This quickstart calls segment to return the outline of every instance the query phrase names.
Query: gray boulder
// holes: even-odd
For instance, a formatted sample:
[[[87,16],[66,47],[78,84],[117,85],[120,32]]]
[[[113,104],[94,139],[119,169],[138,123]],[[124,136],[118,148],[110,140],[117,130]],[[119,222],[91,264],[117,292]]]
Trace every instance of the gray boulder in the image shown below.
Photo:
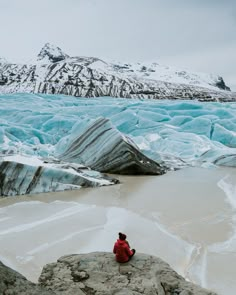
[[[55,263],[52,263],[45,266],[39,279],[39,284],[49,290],[53,290],[56,294],[75,295],[82,295],[86,294],[93,295],[136,295],[140,294],[151,295],[155,294],[162,295],[215,295],[215,293],[202,288],[187,281],[179,275],[166,263],[156,257],[144,254],[136,254],[130,262],[122,264],[116,262],[112,253],[94,252],[96,253],[70,255],[62,257]]]
[[[0,262],[0,294],[9,295],[50,295],[55,294],[54,292],[46,290],[46,289],[40,286],[30,282],[23,276],[17,272],[6,266],[4,264]]]

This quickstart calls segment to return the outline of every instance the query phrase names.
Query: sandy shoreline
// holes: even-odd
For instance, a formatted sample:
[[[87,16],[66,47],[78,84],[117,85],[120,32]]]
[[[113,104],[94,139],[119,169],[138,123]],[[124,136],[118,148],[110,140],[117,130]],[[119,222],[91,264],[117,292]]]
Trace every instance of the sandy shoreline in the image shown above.
[[[114,186],[65,192],[8,198],[0,200],[0,233],[1,255],[2,261],[15,268],[31,280],[36,281],[43,265],[56,259],[68,253],[85,253],[93,251],[110,251],[117,236],[118,231],[125,231],[132,246],[139,252],[156,255],[167,261],[173,268],[186,277],[199,284],[215,290],[222,294],[229,294],[234,286],[228,281],[234,276],[233,265],[235,257],[232,253],[230,262],[230,254],[226,251],[217,253],[214,249],[215,244],[221,245],[234,234],[234,211],[226,199],[226,193],[216,184],[222,179],[228,175],[236,176],[236,170],[227,168],[213,169],[188,168],[157,177],[151,176],[129,177],[119,176],[121,184]],[[222,270],[224,263],[228,263],[229,273],[224,277]],[[221,293],[228,286],[227,292]]]

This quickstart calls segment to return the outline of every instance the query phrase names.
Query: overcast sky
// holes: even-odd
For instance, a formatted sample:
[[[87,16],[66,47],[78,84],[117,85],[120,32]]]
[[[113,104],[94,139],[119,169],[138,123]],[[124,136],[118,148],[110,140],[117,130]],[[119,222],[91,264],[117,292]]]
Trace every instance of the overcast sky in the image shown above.
[[[72,56],[94,56],[106,59],[113,59],[123,61],[153,61],[185,69],[222,75],[228,85],[236,91],[236,0],[0,0],[0,57],[4,57],[10,61],[22,61],[34,58],[46,42],[59,46],[63,51]]]

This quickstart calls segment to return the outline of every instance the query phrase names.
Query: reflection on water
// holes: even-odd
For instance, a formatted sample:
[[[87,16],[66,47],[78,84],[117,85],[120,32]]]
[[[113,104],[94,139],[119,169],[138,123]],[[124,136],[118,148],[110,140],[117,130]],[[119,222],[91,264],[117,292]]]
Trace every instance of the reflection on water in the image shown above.
[[[170,172],[163,176],[141,176],[137,177],[125,176],[119,176],[121,184],[108,187],[26,196],[5,198],[0,201],[0,228],[1,260],[10,266],[16,269],[30,279],[36,281],[44,264],[54,261],[61,256],[70,253],[84,253],[94,251],[111,251],[118,232],[123,230],[127,235],[132,247],[136,248],[138,252],[142,252],[158,256],[165,260],[177,271],[189,279],[203,286],[217,291],[221,294],[236,294],[236,287],[233,280],[235,275],[234,266],[236,262],[235,208],[232,203],[235,199],[236,177],[235,169],[223,168],[213,169],[188,168],[180,171]]]

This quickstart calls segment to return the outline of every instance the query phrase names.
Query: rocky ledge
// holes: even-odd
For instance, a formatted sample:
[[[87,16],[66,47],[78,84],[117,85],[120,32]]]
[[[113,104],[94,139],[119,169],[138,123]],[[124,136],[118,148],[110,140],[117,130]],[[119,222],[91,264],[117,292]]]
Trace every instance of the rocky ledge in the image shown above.
[[[42,294],[89,295],[135,295],[142,294],[151,295],[155,294],[162,295],[217,295],[213,292],[202,288],[187,281],[173,270],[167,263],[156,257],[144,254],[138,254],[134,256],[130,262],[122,264],[116,262],[112,253],[95,252],[87,254],[77,254],[64,256],[58,259],[56,263],[49,264],[44,267],[40,276],[38,285],[32,283],[26,280],[23,276],[1,264],[0,265],[0,294]]]
[[[0,261],[0,294],[5,295],[37,295],[41,294],[42,295],[46,295],[55,294],[54,292],[48,291],[44,288],[29,281],[23,276],[17,272],[6,266],[2,263]]]

